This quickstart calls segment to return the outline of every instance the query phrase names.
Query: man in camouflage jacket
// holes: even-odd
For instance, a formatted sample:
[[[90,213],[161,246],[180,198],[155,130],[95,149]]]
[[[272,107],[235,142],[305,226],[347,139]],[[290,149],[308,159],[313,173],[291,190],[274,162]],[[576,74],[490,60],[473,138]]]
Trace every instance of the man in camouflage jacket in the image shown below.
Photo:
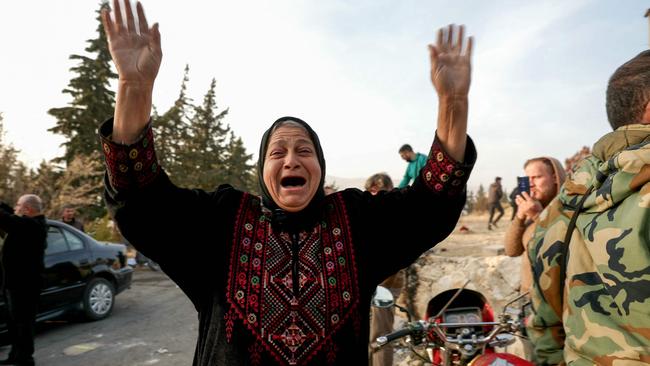
[[[615,131],[605,135],[594,145],[592,155],[583,160],[563,186],[559,195],[542,213],[532,242],[528,249],[534,279],[532,294],[534,313],[528,321],[529,334],[534,344],[537,358],[542,365],[567,364],[572,366],[593,365],[650,365],[650,63],[650,51],[645,51],[623,65],[612,75],[607,88],[607,116]],[[579,211],[567,252],[566,273],[563,274],[565,237],[570,220],[585,194],[584,206]]]

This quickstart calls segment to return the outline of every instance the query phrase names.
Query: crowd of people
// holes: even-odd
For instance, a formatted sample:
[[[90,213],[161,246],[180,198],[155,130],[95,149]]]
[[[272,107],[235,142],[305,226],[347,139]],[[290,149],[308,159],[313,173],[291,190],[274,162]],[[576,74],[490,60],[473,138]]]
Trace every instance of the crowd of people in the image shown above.
[[[258,165],[260,197],[224,184],[212,192],[176,187],[158,163],[150,118],[154,83],[162,60],[161,37],[157,23],[150,27],[141,4],[113,2],[113,11],[103,10],[102,19],[110,51],[119,76],[114,115],[99,127],[106,168],[104,199],[123,236],[140,251],[157,262],[190,299],[199,315],[198,337],[193,365],[392,365],[392,351],[368,354],[368,340],[392,330],[393,316],[391,310],[370,308],[370,299],[380,283],[398,295],[403,285],[404,268],[452,232],[464,207],[467,181],[476,160],[476,149],[467,133],[468,99],[471,77],[472,37],[465,37],[463,25],[440,28],[435,42],[429,46],[430,80],[437,95],[438,120],[428,153],[419,153],[406,143],[397,152],[409,164],[397,188],[385,172],[369,177],[364,190],[348,189],[337,192],[325,185],[325,158],[317,132],[306,122],[293,116],[276,119],[261,138]],[[512,192],[513,215],[505,237],[506,255],[523,256],[520,291],[533,302],[527,325],[526,357],[538,365],[650,365],[650,231],[650,51],[644,51],[617,69],[608,82],[606,108],[613,132],[602,137],[591,150],[571,159],[568,174],[557,159],[546,156],[527,159],[522,167],[530,185]],[[14,208],[2,206],[0,219],[3,241],[4,294],[8,303],[11,352],[0,364],[33,365],[34,324],[47,227],[40,198],[24,194]],[[503,216],[501,176],[489,186],[489,230],[495,228]],[[83,231],[70,206],[61,213],[64,221]],[[183,242],[187,250],[177,251],[177,243]]]

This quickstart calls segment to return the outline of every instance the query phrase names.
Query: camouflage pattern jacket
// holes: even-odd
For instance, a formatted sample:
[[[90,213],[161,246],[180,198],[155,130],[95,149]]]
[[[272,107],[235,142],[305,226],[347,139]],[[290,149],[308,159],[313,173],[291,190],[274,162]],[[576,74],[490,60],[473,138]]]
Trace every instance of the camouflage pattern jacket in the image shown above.
[[[593,365],[650,365],[650,125],[635,125],[624,126],[602,137],[594,146],[592,155],[583,160],[563,186],[560,193],[542,213],[528,252],[531,261],[534,281],[531,293],[534,312],[528,322],[528,330],[540,364],[548,365],[565,363],[572,366]],[[569,222],[581,199],[593,185],[578,216],[569,246],[566,274],[562,279],[560,266],[564,264],[562,250]]]

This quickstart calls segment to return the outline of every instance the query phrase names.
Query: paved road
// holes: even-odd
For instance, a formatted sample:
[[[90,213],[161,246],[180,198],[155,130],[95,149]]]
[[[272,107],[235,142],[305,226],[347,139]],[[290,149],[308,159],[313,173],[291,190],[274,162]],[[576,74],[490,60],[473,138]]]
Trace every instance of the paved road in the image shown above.
[[[146,365],[167,366],[176,366],[191,365],[194,351],[198,323],[196,313],[191,303],[176,285],[163,274],[144,269],[135,271],[132,288],[118,295],[112,315],[105,320],[94,322],[67,320],[48,322],[39,327],[35,343],[37,365],[58,366],[82,365],[105,366],[142,366]],[[6,358],[8,347],[1,347],[0,352],[0,359]]]

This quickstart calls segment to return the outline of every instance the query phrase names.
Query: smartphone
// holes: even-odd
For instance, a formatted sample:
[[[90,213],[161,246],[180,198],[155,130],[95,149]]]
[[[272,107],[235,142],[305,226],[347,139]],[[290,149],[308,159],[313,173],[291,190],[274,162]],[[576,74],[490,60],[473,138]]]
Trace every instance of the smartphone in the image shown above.
[[[520,194],[526,191],[529,195],[530,193],[530,181],[528,176],[523,176],[525,177],[517,177],[517,185],[519,189]]]

